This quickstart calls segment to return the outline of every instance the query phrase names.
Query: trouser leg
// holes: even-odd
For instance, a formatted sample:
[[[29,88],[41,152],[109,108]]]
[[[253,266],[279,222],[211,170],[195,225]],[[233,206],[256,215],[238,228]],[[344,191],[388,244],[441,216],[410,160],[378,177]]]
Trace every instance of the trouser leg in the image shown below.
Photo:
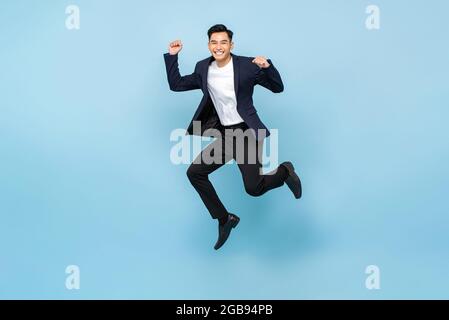
[[[226,155],[223,149],[223,142],[221,138],[219,138],[206,147],[197,157],[187,170],[187,175],[191,183],[196,190],[214,220],[225,216],[228,212],[219,198],[214,187],[207,176],[222,166],[228,161],[232,159],[232,157]],[[211,155],[215,160],[210,163]]]
[[[257,141],[253,135],[247,135],[242,139],[237,136],[234,139],[234,152],[233,156],[237,163],[242,175],[246,192],[253,196],[260,196],[272,189],[277,188],[283,185],[287,175],[285,168],[279,167],[267,174],[263,174],[262,165],[263,141]],[[243,143],[243,147],[239,147],[239,143]]]

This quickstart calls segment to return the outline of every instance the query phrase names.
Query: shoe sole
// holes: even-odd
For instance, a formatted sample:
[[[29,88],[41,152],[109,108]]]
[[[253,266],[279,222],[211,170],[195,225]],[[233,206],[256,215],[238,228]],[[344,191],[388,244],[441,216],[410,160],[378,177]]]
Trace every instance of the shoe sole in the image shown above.
[[[233,228],[234,228],[239,224],[240,218],[237,218],[232,227]]]
[[[295,184],[298,184],[299,186],[299,193],[298,195],[294,194],[294,197],[297,199],[301,198],[302,194],[302,189],[301,182],[298,175],[296,173],[294,167],[292,163],[288,163],[289,167],[288,170],[290,175],[289,179],[290,177],[293,181],[290,181],[287,179],[286,183],[290,189],[291,190],[293,190],[295,186]],[[286,165],[283,166],[287,167]]]

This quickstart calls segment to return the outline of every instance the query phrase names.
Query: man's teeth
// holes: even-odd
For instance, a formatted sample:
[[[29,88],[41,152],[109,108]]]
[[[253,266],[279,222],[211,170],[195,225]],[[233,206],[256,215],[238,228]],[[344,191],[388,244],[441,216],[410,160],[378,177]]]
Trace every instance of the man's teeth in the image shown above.
[[[220,55],[224,53],[225,52],[220,51],[216,51],[215,54]]]

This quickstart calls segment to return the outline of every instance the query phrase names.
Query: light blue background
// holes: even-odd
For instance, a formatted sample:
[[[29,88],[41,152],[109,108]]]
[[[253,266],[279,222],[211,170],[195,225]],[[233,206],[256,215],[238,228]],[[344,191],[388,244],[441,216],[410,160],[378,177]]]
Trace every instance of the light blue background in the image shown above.
[[[321,0],[317,1],[159,1],[8,1],[0,1],[0,298],[115,299],[338,299],[449,298],[448,202],[449,156],[449,88],[448,1]],[[264,55],[272,59],[283,77],[286,91],[277,95],[258,87],[254,99],[260,116],[269,128],[279,128],[279,161],[294,161],[303,181],[304,197],[297,201],[285,186],[256,199],[246,195],[237,166],[227,166],[210,176],[229,211],[239,214],[242,221],[221,251],[213,251],[217,229],[185,174],[188,165],[173,166],[169,159],[171,130],[187,127],[201,96],[200,92],[175,93],[168,90],[162,56],[170,40],[182,39],[185,45],[180,57],[181,73],[191,73],[196,62],[208,56],[206,30],[215,23],[224,23],[235,32],[235,54],[250,56]],[[81,30],[72,32],[65,28],[65,7],[73,3],[81,8]],[[371,32],[365,28],[366,5],[377,4],[381,10],[381,30]],[[65,289],[65,266],[75,264],[81,268],[81,290]],[[381,290],[365,289],[365,266],[376,264],[381,270]]]

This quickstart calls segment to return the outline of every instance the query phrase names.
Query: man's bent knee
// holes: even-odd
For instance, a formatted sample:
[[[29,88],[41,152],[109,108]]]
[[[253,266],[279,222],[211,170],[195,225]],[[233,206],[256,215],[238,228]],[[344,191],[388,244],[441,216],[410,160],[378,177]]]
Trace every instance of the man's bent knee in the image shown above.
[[[203,176],[196,166],[193,164],[191,164],[187,170],[186,174],[187,174],[188,179],[192,182],[196,181]]]
[[[245,191],[250,195],[254,197],[257,197],[262,195],[262,193],[259,187],[255,185],[254,186],[250,185],[245,185]]]

